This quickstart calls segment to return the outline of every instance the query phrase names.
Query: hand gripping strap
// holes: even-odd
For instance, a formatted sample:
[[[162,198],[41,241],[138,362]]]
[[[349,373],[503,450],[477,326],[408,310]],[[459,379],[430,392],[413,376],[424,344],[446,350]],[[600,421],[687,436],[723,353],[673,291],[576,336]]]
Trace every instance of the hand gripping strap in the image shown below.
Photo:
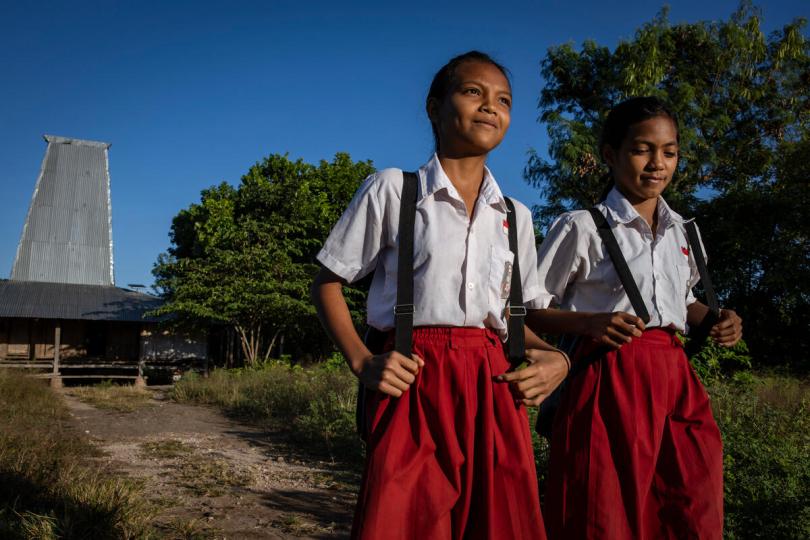
[[[396,305],[394,309],[395,331],[394,349],[410,359],[412,351],[413,317],[414,311],[413,294],[414,226],[415,220],[418,178],[414,172],[403,172],[403,183],[401,195],[398,233],[399,237],[398,257],[397,292]]]
[[[686,348],[687,355],[691,357],[701,349],[710,330],[720,318],[720,307],[708,271],[702,247],[695,222],[691,221],[685,223],[687,237],[706,296],[706,302],[709,310],[698,326],[690,331],[690,340]]]
[[[508,209],[507,215],[509,248],[514,255],[512,268],[510,289],[507,306],[508,320],[508,354],[510,363],[515,366],[523,362],[525,358],[525,340],[524,329],[526,310],[524,303],[520,270],[515,206],[511,198],[505,197],[505,201]]]
[[[615,236],[605,217],[600,210],[595,207],[588,209],[596,225],[599,234],[606,248],[625,291],[637,316],[643,320],[645,324],[649,322],[650,317],[633,276],[621,251]]]

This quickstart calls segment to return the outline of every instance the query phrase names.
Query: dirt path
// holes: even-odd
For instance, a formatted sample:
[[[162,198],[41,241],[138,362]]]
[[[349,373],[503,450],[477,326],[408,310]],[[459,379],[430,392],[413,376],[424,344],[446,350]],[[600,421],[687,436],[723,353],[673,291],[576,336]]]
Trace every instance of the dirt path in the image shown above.
[[[256,539],[261,538],[344,538],[348,536],[355,495],[356,474],[339,470],[329,464],[289,454],[289,447],[271,442],[279,436],[231,420],[212,408],[179,404],[168,398],[165,387],[150,387],[151,397],[147,405],[129,413],[100,409],[78,400],[68,388],[63,391],[66,403],[79,427],[106,455],[101,458],[115,469],[145,482],[147,495],[162,508],[156,523],[166,538]]]

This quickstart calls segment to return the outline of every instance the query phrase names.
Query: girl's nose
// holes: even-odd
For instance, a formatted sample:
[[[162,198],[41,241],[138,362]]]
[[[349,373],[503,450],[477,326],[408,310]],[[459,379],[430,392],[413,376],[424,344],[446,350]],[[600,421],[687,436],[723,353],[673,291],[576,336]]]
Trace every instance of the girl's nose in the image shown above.
[[[496,97],[490,96],[492,95],[487,95],[484,99],[481,106],[481,110],[486,112],[495,114],[497,111],[496,102],[495,104]]]
[[[664,169],[664,158],[662,152],[653,152],[650,164],[651,167],[657,170]]]

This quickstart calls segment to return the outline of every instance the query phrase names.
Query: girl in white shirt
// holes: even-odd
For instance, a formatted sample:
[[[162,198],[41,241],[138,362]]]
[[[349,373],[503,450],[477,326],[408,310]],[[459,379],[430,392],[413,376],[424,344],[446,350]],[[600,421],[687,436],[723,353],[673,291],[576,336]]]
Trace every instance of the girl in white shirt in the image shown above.
[[[583,336],[573,361],[574,371],[556,417],[552,435],[550,472],[544,510],[550,538],[650,539],[667,538],[721,539],[723,522],[722,443],[705,390],[691,368],[675,333],[700,323],[708,310],[690,291],[699,278],[691,250],[701,248],[687,243],[683,218],[669,208],[661,195],[676,170],[679,152],[677,122],[672,112],[657,98],[633,98],[616,106],[606,119],[600,149],[615,183],[604,201],[597,206],[611,226],[650,315],[647,325],[635,314],[591,217],[586,210],[565,213],[556,220],[538,251],[541,292],[532,303],[528,321],[534,330]],[[741,321],[732,310],[722,310],[720,320],[711,330],[711,336],[722,345],[731,346],[741,338]]]
[[[530,362],[519,382],[496,380],[510,368],[501,343],[506,337],[505,308],[513,256],[508,243],[507,206],[496,181],[485,164],[488,153],[500,143],[510,123],[511,87],[503,68],[486,55],[474,51],[454,58],[435,75],[425,106],[436,138],[436,155],[419,170],[414,238],[414,316],[413,355],[410,359],[394,351],[373,355],[354,329],[341,289],[343,283],[352,282],[375,270],[368,298],[368,325],[386,332],[393,328],[396,297],[400,199],[404,175],[397,169],[384,169],[366,179],[317,256],[324,267],[313,285],[313,298],[323,324],[361,382],[373,392],[366,414],[370,424],[366,465],[353,528],[353,538],[452,539],[470,538],[545,539],[537,490],[533,454],[525,407],[512,392],[521,391],[527,404],[542,391],[549,372],[566,371],[565,357],[535,338],[527,344],[544,349],[529,351]],[[531,214],[525,206],[515,203],[523,297],[529,302],[539,294]]]

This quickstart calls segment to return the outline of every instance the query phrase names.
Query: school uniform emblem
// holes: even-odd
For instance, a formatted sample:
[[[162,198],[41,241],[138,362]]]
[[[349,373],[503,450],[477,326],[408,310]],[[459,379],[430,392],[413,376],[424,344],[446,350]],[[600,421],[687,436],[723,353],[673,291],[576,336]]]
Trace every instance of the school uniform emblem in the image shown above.
[[[509,294],[511,289],[511,283],[513,267],[512,263],[506,261],[504,268],[504,272],[503,274],[500,288],[501,292],[501,299],[504,300],[509,298]]]
[[[682,246],[681,249],[682,253],[686,256],[688,257],[689,255],[689,248],[687,247]]]
[[[507,234],[508,236],[509,230],[509,223],[507,219],[504,219],[502,223],[503,230],[504,234]]]

